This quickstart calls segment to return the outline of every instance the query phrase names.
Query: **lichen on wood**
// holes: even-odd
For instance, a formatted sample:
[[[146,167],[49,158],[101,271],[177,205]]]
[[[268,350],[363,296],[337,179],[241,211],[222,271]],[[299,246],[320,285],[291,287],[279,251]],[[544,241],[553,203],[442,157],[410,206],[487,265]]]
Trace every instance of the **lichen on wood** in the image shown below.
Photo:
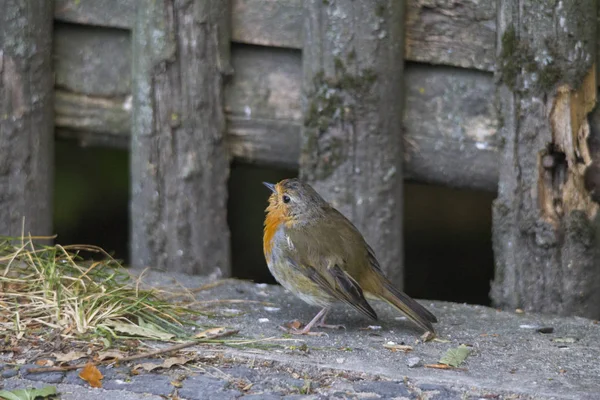
[[[493,207],[493,239],[496,269],[491,295],[495,305],[513,308],[518,307],[534,311],[600,318],[600,263],[598,206],[586,188],[586,172],[595,157],[588,144],[589,130],[588,115],[596,105],[596,1],[588,0],[573,4],[562,1],[525,1],[509,0],[501,3],[499,10],[499,40],[497,77],[500,112],[502,123],[501,133],[505,140],[500,169],[498,196]]]
[[[383,267],[396,284],[402,286],[402,139],[404,12],[404,1],[387,1],[345,0],[326,2],[322,0],[305,1],[305,18],[303,56],[304,88],[302,147],[300,162],[300,176],[311,183],[330,202],[358,226],[374,249]]]

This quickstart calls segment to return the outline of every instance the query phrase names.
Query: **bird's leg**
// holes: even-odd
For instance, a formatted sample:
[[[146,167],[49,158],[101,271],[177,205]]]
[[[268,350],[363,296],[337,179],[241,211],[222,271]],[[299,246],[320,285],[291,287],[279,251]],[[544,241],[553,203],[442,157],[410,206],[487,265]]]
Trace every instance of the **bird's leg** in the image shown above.
[[[315,316],[303,329],[300,330],[292,328],[285,331],[289,333],[303,335],[323,336],[327,333],[319,332],[311,332],[312,327],[318,327],[332,329],[345,329],[344,325],[329,325],[325,324],[325,319],[329,309],[327,306],[320,311]]]
[[[325,336],[328,334],[321,332],[310,332],[311,328],[318,322],[322,320],[323,316],[328,312],[328,308],[323,308],[303,329],[299,330],[294,328],[287,329],[280,327],[290,334],[304,335],[319,336]]]
[[[320,311],[319,312],[300,332],[302,333],[300,334],[308,334],[310,333],[310,329],[316,324],[318,326],[320,321],[322,321],[326,315],[328,311],[328,310],[327,306]]]
[[[331,329],[346,329],[344,325],[331,325],[325,324],[325,320],[329,309],[325,309],[325,311],[322,315],[320,319],[314,326],[322,328]]]

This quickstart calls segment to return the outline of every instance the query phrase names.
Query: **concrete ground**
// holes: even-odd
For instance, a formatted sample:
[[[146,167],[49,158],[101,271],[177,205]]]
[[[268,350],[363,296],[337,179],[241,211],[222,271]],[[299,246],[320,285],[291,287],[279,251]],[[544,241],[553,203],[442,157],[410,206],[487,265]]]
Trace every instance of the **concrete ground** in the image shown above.
[[[194,294],[198,301],[210,302],[213,315],[199,318],[199,324],[240,329],[236,338],[247,338],[251,343],[234,346],[195,346],[186,350],[199,354],[198,366],[156,371],[132,376],[128,365],[104,370],[103,389],[88,389],[76,372],[28,375],[23,371],[0,365],[0,373],[5,388],[25,387],[35,381],[57,384],[63,399],[103,398],[128,399],[181,398],[185,399],[240,398],[247,399],[340,398],[473,399],[600,399],[600,326],[597,321],[498,311],[491,308],[433,301],[422,301],[438,318],[438,339],[423,343],[419,338],[421,333],[390,307],[382,303],[373,303],[381,319],[374,324],[346,306],[335,308],[327,319],[330,324],[345,324],[346,330],[327,331],[328,337],[287,336],[277,327],[295,318],[307,323],[318,310],[289,295],[281,287],[233,280]],[[205,278],[152,272],[144,278],[147,284],[183,294],[186,288],[198,288],[209,281]],[[426,367],[438,362],[446,350],[465,344],[472,350],[465,362],[456,369],[445,370]],[[410,351],[393,351],[395,345],[412,346]]]

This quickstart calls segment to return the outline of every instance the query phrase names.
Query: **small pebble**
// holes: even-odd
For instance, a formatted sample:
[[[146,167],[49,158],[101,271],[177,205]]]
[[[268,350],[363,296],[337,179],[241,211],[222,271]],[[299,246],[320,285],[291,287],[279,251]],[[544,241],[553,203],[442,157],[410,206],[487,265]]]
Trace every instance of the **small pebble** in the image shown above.
[[[260,323],[264,323],[269,322],[269,319],[267,318],[259,318],[258,321]]]
[[[407,359],[407,366],[410,368],[414,368],[420,365],[421,363],[421,359],[418,357],[411,357]]]
[[[272,312],[276,312],[280,310],[280,308],[276,307],[271,307],[265,306],[264,309],[265,311]]]
[[[339,364],[343,364],[345,362],[345,358],[337,358],[336,361]]]

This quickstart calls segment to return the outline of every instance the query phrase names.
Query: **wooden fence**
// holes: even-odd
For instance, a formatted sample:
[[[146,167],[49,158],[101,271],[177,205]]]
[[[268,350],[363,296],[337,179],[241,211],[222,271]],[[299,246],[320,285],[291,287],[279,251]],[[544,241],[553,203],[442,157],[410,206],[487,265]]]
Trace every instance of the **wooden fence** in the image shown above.
[[[166,0],[150,2],[131,0],[36,0],[29,2],[0,0],[6,12],[0,18],[1,135],[0,148],[0,231],[20,235],[22,215],[27,217],[27,230],[35,234],[51,234],[53,135],[77,139],[82,145],[130,148],[132,162],[131,219],[132,263],[202,274],[219,266],[226,275],[230,267],[229,233],[226,222],[227,177],[231,158],[264,165],[300,168],[300,173],[363,229],[392,279],[402,285],[402,179],[407,179],[462,188],[495,191],[520,178],[509,155],[517,149],[531,152],[534,161],[550,152],[546,143],[527,144],[501,130],[516,129],[507,110],[508,93],[526,98],[556,99],[557,87],[579,97],[578,87],[593,85],[594,93],[579,112],[565,117],[567,125],[582,126],[595,101],[595,81],[581,84],[584,73],[559,77],[534,93],[523,82],[529,66],[555,59],[582,61],[577,69],[585,72],[596,65],[596,2],[587,0],[575,7],[559,8],[545,23],[569,27],[578,36],[557,49],[546,43],[551,33],[529,43],[535,54],[529,59],[518,58],[525,46],[510,54],[522,68],[508,69],[505,58],[512,32],[526,39],[528,28],[497,12],[495,0],[403,0],[393,1],[339,0]],[[508,199],[500,189],[501,204],[496,204],[495,241],[497,271],[493,295],[497,305],[599,317],[600,274],[597,261],[595,203],[573,201],[564,207],[585,211],[580,223],[586,233],[540,245],[541,233],[500,223],[506,206],[513,211],[529,200],[522,197]],[[534,254],[545,246],[555,250],[528,259],[524,268],[506,260],[518,235],[528,238],[517,245]],[[561,217],[554,220],[531,214],[525,220],[562,238],[566,228]],[[550,2],[526,1],[525,14],[547,13]],[[567,70],[563,63],[550,61],[557,76]],[[578,179],[574,195],[590,198]],[[535,274],[547,274],[557,283],[536,281]],[[506,93],[498,115],[496,91]],[[516,280],[531,271],[527,289]],[[565,184],[557,184],[553,199],[561,198]],[[585,168],[569,169],[567,175],[583,176]],[[514,15],[512,0],[499,10]],[[573,270],[571,260],[582,261],[587,267]],[[593,156],[589,150],[583,166],[590,167]],[[568,45],[579,46],[577,55],[570,55]],[[583,19],[593,30],[576,28]],[[533,173],[526,184],[539,185]],[[551,49],[545,61],[536,56]],[[497,18],[508,23],[497,30]],[[582,253],[569,259],[568,251]],[[524,294],[537,293],[535,300]]]

